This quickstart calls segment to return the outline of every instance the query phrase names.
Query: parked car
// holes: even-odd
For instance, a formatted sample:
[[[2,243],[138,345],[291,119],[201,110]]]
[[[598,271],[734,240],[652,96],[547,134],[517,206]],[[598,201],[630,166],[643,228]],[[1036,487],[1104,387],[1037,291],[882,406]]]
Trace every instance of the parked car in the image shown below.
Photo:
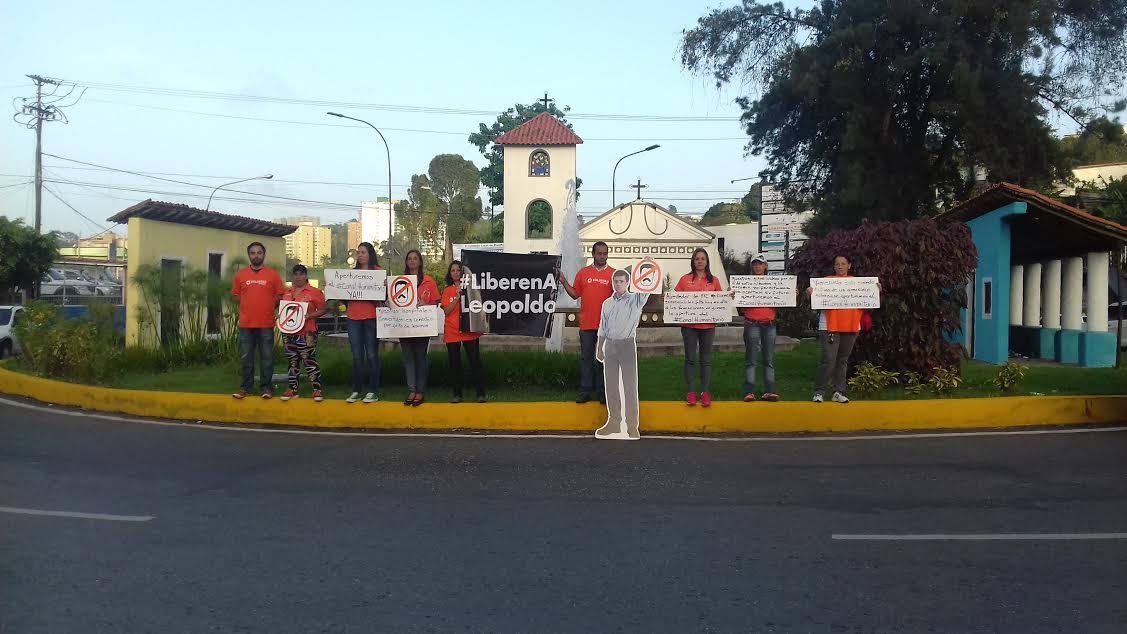
[[[40,287],[40,295],[45,296],[49,295],[60,296],[91,296],[96,294],[96,284],[82,278],[76,270],[52,268],[43,276]]]
[[[23,310],[23,307],[18,305],[9,305],[5,306],[0,306],[0,360],[16,354],[20,354],[21,350],[18,342],[13,331],[14,326],[18,321]]]

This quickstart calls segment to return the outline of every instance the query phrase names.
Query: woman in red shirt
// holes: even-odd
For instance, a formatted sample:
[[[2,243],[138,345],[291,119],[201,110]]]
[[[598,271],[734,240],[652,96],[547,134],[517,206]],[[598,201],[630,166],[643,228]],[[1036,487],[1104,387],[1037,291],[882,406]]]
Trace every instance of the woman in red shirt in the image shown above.
[[[745,361],[744,402],[755,402],[756,364],[762,355],[764,371],[764,392],[761,399],[770,402],[779,401],[779,395],[774,391],[775,377],[773,362],[776,337],[776,309],[769,307],[743,307],[741,312],[745,319],[743,337],[745,348]],[[751,260],[751,275],[767,275],[768,265],[763,254],[756,254]]]
[[[418,406],[423,403],[429,368],[427,355],[430,337],[401,337],[400,342],[409,394],[403,402],[404,405]],[[405,258],[404,275],[412,275],[416,277],[417,296],[417,306],[435,306],[440,302],[440,295],[434,278],[424,273],[424,263],[421,253],[417,250],[413,249],[408,251]]]
[[[347,305],[347,333],[352,355],[352,392],[346,399],[346,403],[354,403],[362,398],[364,403],[371,403],[377,401],[381,369],[376,324],[377,306],[375,301],[361,300],[348,300]],[[373,245],[368,242],[362,242],[357,247],[355,269],[381,270]]]
[[[462,268],[461,261],[455,260],[450,263],[445,279],[446,287],[442,292],[440,304],[445,314],[444,339],[448,353],[449,374],[454,394],[452,403],[462,403],[463,372],[461,362],[461,351],[464,347],[476,389],[478,403],[486,402],[484,383],[484,374],[481,362],[479,340],[481,333],[462,332],[460,328],[461,311],[460,307]]]
[[[700,400],[702,407],[708,407],[712,404],[709,390],[711,373],[711,356],[715,334],[715,324],[686,324],[681,327],[685,353],[684,376],[688,389],[685,402],[691,406],[697,404],[697,391],[696,382],[698,373],[697,368],[699,359]],[[722,291],[719,279],[711,273],[708,252],[702,248],[697,248],[692,254],[690,272],[680,278],[674,290],[678,292],[709,292]]]
[[[831,400],[837,403],[848,403],[849,399],[846,395],[846,384],[849,357],[859,334],[862,309],[847,308],[845,309],[826,309],[822,311],[825,321],[826,329],[819,332],[821,344],[821,361],[817,371],[813,402],[820,403],[824,400],[823,393],[832,374],[832,386],[834,390]],[[833,262],[834,277],[850,277],[851,263],[845,255],[836,255]],[[811,288],[806,291],[812,295]]]

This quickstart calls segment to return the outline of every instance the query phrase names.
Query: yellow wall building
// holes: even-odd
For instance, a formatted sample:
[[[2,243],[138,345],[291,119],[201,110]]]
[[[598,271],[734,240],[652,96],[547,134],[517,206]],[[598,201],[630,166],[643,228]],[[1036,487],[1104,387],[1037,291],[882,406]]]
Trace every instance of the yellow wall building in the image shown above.
[[[298,261],[307,266],[321,266],[324,258],[332,258],[332,239],[330,227],[319,226],[312,221],[300,221],[295,232],[285,236],[285,251],[287,256]]]
[[[284,236],[293,232],[295,227],[261,220],[206,211],[183,205],[145,200],[109,218],[110,222],[127,223],[130,253],[127,269],[127,280],[133,281],[142,265],[156,266],[166,275],[183,277],[195,271],[207,272],[215,280],[228,280],[236,268],[247,264],[246,246],[256,241],[266,246],[266,265],[276,270],[286,280]],[[154,329],[142,315],[155,315],[155,330],[163,338],[170,332],[180,333],[185,328],[183,315],[178,330],[174,324],[162,323],[161,309],[141,292],[131,288],[126,301],[127,318],[126,339],[128,345],[157,345],[160,341],[152,341]],[[207,326],[209,333],[219,332],[221,320],[236,318],[224,313],[223,303],[208,307]]]

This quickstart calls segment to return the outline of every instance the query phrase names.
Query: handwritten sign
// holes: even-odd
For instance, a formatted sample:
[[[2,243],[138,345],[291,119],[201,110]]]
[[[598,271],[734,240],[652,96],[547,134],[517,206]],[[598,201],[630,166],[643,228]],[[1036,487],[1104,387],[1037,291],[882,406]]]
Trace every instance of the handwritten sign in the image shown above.
[[[733,310],[733,304],[727,292],[670,292],[664,294],[664,324],[728,323],[732,320]]]
[[[734,305],[742,307],[795,307],[797,303],[796,285],[797,281],[796,276],[780,275],[734,275],[729,277],[730,289],[735,292]]]
[[[646,294],[661,293],[663,278],[661,265],[657,261],[650,259],[643,259],[634,263],[631,269],[630,292]]]
[[[417,301],[416,277],[412,275],[400,275],[389,279],[387,284],[389,289],[388,307],[398,310],[405,309],[415,308]]]
[[[307,302],[281,301],[278,308],[277,323],[278,329],[284,334],[290,335],[298,333],[305,327],[308,304]]]
[[[439,307],[428,305],[416,307],[390,310],[385,309],[377,311],[377,332],[380,338],[427,337],[437,336],[439,332],[439,325],[442,321],[439,317]]]
[[[381,301],[386,299],[386,271],[382,270],[348,269],[328,269],[324,270],[325,285],[324,292],[327,299],[362,300]]]
[[[816,310],[825,309],[871,309],[880,307],[880,297],[877,277],[828,277],[824,278],[814,278],[810,280],[813,291],[811,298],[811,307]]]

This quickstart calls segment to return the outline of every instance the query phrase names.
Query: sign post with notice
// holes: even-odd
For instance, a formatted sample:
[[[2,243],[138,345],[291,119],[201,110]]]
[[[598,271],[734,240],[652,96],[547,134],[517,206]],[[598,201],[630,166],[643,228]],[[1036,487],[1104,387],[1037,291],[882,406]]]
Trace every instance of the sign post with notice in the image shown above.
[[[874,309],[880,307],[880,300],[879,279],[875,277],[825,277],[810,279],[812,291],[811,300],[811,308],[816,310],[831,309]]]
[[[735,306],[744,307],[795,307],[797,303],[797,295],[796,291],[797,277],[788,275],[734,275],[729,277],[730,288],[735,294],[733,302]]]
[[[356,269],[325,269],[324,274],[325,285],[324,292],[327,300],[358,300],[381,301],[386,300],[386,271],[382,270]]]

